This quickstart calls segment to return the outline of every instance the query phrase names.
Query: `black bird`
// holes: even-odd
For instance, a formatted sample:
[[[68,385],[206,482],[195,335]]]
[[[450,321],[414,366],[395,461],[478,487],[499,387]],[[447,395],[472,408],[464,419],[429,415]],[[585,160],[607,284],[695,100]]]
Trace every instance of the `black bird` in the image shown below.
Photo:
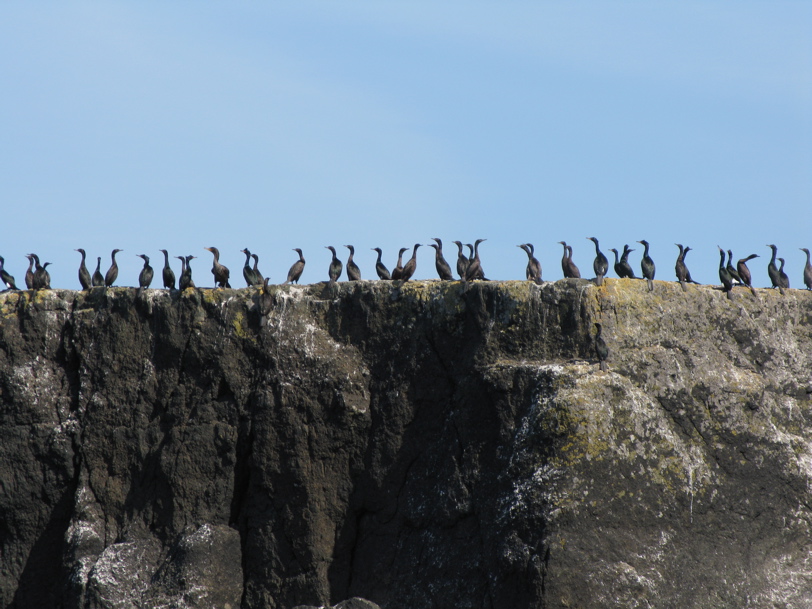
[[[32,253],[31,255],[34,260],[35,268],[33,276],[33,290],[46,289],[50,289],[50,276],[47,270],[47,266],[51,263],[47,262],[43,265],[40,264],[40,261],[37,255]]]
[[[213,265],[211,271],[214,277],[215,283],[215,288],[231,288],[229,281],[230,273],[229,269],[219,262],[219,250],[215,247],[207,247],[203,249],[210,251],[213,255]]]
[[[141,257],[144,261],[144,266],[139,274],[139,287],[137,291],[137,296],[141,296],[144,290],[150,286],[154,276],[154,271],[149,262],[149,258],[147,255],[141,254],[136,257]]]
[[[687,254],[691,249],[690,247],[684,247],[680,244],[675,244],[679,249],[679,253],[677,261],[676,260],[675,270],[677,278],[682,287],[683,291],[687,291],[686,283],[698,283],[691,279],[690,273],[684,261]]]
[[[343,268],[343,263],[337,258],[335,250],[333,246],[324,246],[331,251],[332,255],[332,259],[328,269],[329,281],[331,285],[336,283],[336,281],[340,278]]]
[[[246,255],[246,258],[242,272],[248,288],[256,284],[256,279],[250,265],[251,259],[251,252],[246,248],[240,251]]]
[[[163,285],[165,289],[175,290],[175,275],[169,264],[169,258],[167,250],[163,249],[158,251],[160,251],[164,254],[165,264],[162,271],[162,275]]]
[[[631,248],[625,243],[624,249],[621,255],[620,262],[626,272],[626,278],[636,279],[634,272],[631,266],[628,261],[629,254],[635,250]]]
[[[603,282],[603,279],[608,270],[608,260],[604,254],[600,251],[598,241],[595,237],[590,237],[589,240],[593,241],[596,249],[596,256],[593,262],[593,269],[596,274],[596,285],[601,286]]]
[[[484,271],[481,264],[481,259],[479,265],[479,269],[476,274],[473,280],[487,280],[485,276]],[[471,244],[465,244],[469,249],[469,267],[474,258],[474,252],[475,246]]]
[[[532,281],[537,284],[542,284],[541,275],[542,271],[540,263],[534,256],[534,248],[532,244],[527,243],[516,246],[524,250],[528,257],[528,262],[526,268],[526,279]]]
[[[252,270],[255,281],[254,285],[258,286],[262,285],[264,281],[262,273],[258,270],[258,255],[252,253],[251,256],[253,258],[254,262]]]
[[[86,253],[84,249],[79,248],[75,250],[81,254],[81,261],[80,266],[78,270],[78,275],[80,284],[83,290],[88,290],[92,287],[92,283],[91,276],[86,266],[85,259],[86,261]]]
[[[110,267],[105,275],[104,282],[105,287],[111,287],[117,279],[118,273],[118,266],[115,257],[116,253],[124,250],[114,249],[111,254],[112,263]]]
[[[466,270],[465,281],[472,281],[484,278],[484,273],[481,266],[481,263],[478,251],[479,244],[485,241],[487,239],[477,239],[473,246],[473,255],[469,260],[469,264]]]
[[[432,238],[432,240],[436,242],[436,246],[430,243],[429,246],[434,247],[436,253],[435,258],[435,265],[438,275],[441,280],[449,281],[454,279],[449,263],[444,258],[442,250],[442,241],[438,238]]]
[[[753,295],[757,297],[755,289],[751,286],[751,273],[746,263],[750,260],[760,256],[753,254],[745,258],[738,260],[736,269],[743,285],[749,287]]]
[[[469,259],[464,255],[463,250],[463,244],[459,241],[453,241],[458,247],[458,257],[456,265],[456,270],[458,275],[461,280],[465,280],[465,274],[469,263]]]
[[[95,270],[92,276],[91,282],[93,287],[104,287],[104,277],[101,273],[100,269],[101,261],[101,257],[97,257],[97,265]]]
[[[176,257],[182,261],[182,268],[178,288],[182,291],[188,288],[196,288],[195,284],[192,278],[192,270],[190,264],[191,260],[197,257],[190,255],[185,257],[181,256]]]
[[[784,290],[781,284],[780,274],[776,265],[777,247],[774,245],[766,245],[772,249],[772,256],[770,261],[768,264],[768,274],[771,280],[772,288],[778,288],[781,294],[784,295]]]
[[[260,317],[260,326],[262,327],[267,325],[270,312],[271,312],[273,303],[273,298],[268,289],[268,284],[269,278],[265,277],[261,286],[257,304]]]
[[[410,259],[404,264],[402,272],[400,278],[404,282],[409,280],[413,275],[416,269],[416,253],[421,244],[415,244],[413,249],[413,253]]]
[[[567,245],[565,241],[561,241],[564,251],[561,263],[562,265],[562,270],[565,278],[580,278],[581,276],[578,268],[572,259],[572,247]]]
[[[720,261],[718,270],[720,279],[722,283],[723,290],[726,294],[728,299],[732,300],[732,292],[733,282],[732,277],[725,265],[725,252],[721,247],[717,246],[720,253]]]
[[[649,255],[649,244],[645,239],[637,242],[644,245],[644,253],[641,262],[641,269],[643,277],[646,279],[649,291],[653,291],[653,283],[656,268],[653,260]]]
[[[283,284],[294,283],[298,283],[305,266],[305,260],[303,256],[301,248],[294,248],[293,251],[296,251],[299,255],[299,260],[293,263],[288,272],[286,281]]]
[[[29,254],[25,256],[29,261],[29,265],[24,278],[27,290],[31,290],[34,289],[34,273],[32,269],[34,264],[33,254]]]
[[[779,270],[778,269],[779,275],[779,284],[782,289],[790,289],[790,283],[788,275],[784,272],[785,260],[782,258],[778,258],[781,264]]]
[[[812,264],[810,264],[810,253],[809,249],[805,248],[798,248],[802,251],[806,253],[806,261],[803,273],[803,280],[807,290],[812,290]]]
[[[391,280],[391,276],[388,270],[382,261],[382,252],[381,248],[375,247],[377,248],[371,248],[372,250],[377,252],[377,260],[375,266],[376,272],[380,280]]]
[[[353,259],[354,255],[354,246],[350,245],[345,245],[344,247],[348,248],[350,252],[346,267],[347,267],[347,272],[348,280],[352,281],[356,281],[361,280],[361,273],[360,269]]]
[[[403,271],[402,257],[404,252],[408,250],[408,248],[400,248],[396,265],[391,274],[391,280],[401,280]]]
[[[599,366],[601,371],[607,371],[608,367],[606,361],[609,355],[609,350],[602,336],[602,325],[599,323],[594,323],[597,330],[595,338],[595,348],[597,357],[599,361]]]
[[[0,281],[5,285],[7,290],[18,290],[15,281],[14,277],[7,272],[4,267],[4,258],[0,255]]]
[[[739,284],[743,284],[740,276],[736,268],[732,264],[732,250],[727,250],[728,258],[726,268],[732,279]]]

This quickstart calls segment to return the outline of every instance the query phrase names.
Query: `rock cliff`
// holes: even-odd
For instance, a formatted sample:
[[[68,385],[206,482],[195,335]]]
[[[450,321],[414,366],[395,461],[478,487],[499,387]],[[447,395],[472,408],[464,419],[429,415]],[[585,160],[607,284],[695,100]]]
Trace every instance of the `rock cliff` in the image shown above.
[[[396,608],[649,607],[809,607],[812,602],[812,413],[812,293],[736,292],[732,302],[716,289],[656,282],[651,294],[642,281],[608,279],[600,289],[581,279],[551,283],[492,282],[463,287],[457,282],[365,282],[275,287],[268,324],[260,325],[255,290],[149,291],[139,299],[130,288],[0,294],[0,606],[21,608],[204,607],[280,608],[331,605],[359,596],[343,606]],[[610,351],[609,372],[600,372],[592,356],[595,321],[601,321]]]

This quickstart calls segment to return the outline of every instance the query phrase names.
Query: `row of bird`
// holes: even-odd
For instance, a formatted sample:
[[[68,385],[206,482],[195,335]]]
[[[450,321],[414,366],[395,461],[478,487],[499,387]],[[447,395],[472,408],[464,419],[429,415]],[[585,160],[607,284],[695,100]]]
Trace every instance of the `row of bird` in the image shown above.
[[[720,248],[719,275],[723,289],[729,296],[735,284],[746,286],[755,294],[747,262],[759,256],[755,253],[732,264],[732,251]],[[486,239],[478,239],[472,244],[464,244],[469,249],[466,257],[461,241],[454,241],[458,248],[456,271],[460,281],[467,282],[486,279],[479,255],[479,246]],[[82,289],[113,286],[118,277],[116,254],[123,250],[115,249],[111,253],[112,264],[104,276],[101,272],[101,258],[97,257],[96,270],[91,274],[86,265],[86,252],[82,249],[76,249],[82,255],[78,275]],[[414,244],[410,258],[404,264],[403,255],[409,248],[400,248],[396,265],[391,273],[382,261],[382,249],[370,248],[378,253],[375,268],[378,279],[408,281],[415,273],[417,262],[417,250],[423,244]],[[41,265],[38,255],[28,253],[29,266],[25,274],[25,285],[28,290],[50,289],[49,261]],[[777,257],[777,246],[768,244],[772,254],[767,270],[773,286],[783,292],[790,287],[789,276],[784,272],[785,260]],[[246,257],[242,272],[247,286],[267,286],[268,281],[258,269],[258,256],[247,249],[240,250]],[[230,288],[230,270],[220,262],[220,251],[215,247],[206,247],[213,256],[212,272],[216,287]],[[620,278],[637,278],[628,260],[629,254],[635,250],[625,245],[621,254],[614,248],[607,250],[614,254],[614,270]],[[439,238],[431,238],[435,243],[427,244],[435,250],[435,268],[441,280],[455,280],[451,267],[443,255],[442,242]],[[533,244],[526,243],[517,245],[527,254],[526,279],[541,284],[542,267],[535,257]],[[694,283],[684,259],[692,248],[677,244],[679,251],[675,267],[676,277],[685,290],[687,283]],[[609,259],[601,252],[598,239],[589,237],[595,246],[596,254],[593,264],[596,285],[601,285],[609,269]],[[641,240],[644,250],[640,265],[643,279],[647,281],[649,290],[653,290],[656,267],[649,253],[649,242]],[[581,273],[572,258],[572,247],[561,240],[563,248],[562,268],[565,278],[581,278]],[[196,256],[174,256],[181,261],[181,274],[177,284],[180,290],[195,286],[192,276],[191,262]],[[139,293],[150,286],[155,276],[148,255],[138,254],[145,262],[139,276]],[[329,282],[333,284],[341,277],[344,267],[333,246],[325,246],[333,253],[328,269]],[[298,283],[306,263],[301,249],[294,248],[299,257],[290,268],[285,283]],[[361,280],[361,271],[354,259],[355,251],[353,245],[345,245],[349,250],[345,273],[350,281]],[[162,279],[164,288],[175,289],[176,277],[170,265],[168,251],[162,249],[164,260]],[[806,254],[803,281],[807,289],[812,289],[812,268],[809,249],[799,248]],[[0,278],[7,289],[18,289],[14,278],[4,269],[4,260],[0,255]]]

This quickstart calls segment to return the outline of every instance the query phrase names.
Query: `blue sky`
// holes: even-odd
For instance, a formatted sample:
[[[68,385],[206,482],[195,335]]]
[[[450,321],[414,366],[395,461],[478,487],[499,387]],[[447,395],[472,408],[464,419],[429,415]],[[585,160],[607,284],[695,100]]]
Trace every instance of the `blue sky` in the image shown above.
[[[380,246],[391,269],[398,249],[442,237],[449,261],[454,259],[452,240],[488,239],[481,248],[484,269],[494,280],[523,278],[526,256],[515,244],[533,242],[546,280],[560,279],[561,239],[572,244],[583,276],[589,276],[595,249],[586,237],[597,236],[604,251],[643,239],[650,241],[659,279],[674,280],[675,241],[693,247],[687,263],[697,281],[718,284],[716,244],[733,249],[734,258],[760,253],[752,265],[755,285],[766,285],[767,243],[777,243],[794,287],[800,286],[803,255],[797,248],[812,245],[812,2],[315,2],[263,3],[227,2],[8,2],[0,4],[0,197],[4,230],[0,253],[21,284],[29,251],[51,262],[53,287],[77,287],[78,246],[108,267],[110,250],[119,247],[120,285],[135,285],[144,252],[160,267],[160,248],[200,257],[193,264],[197,285],[211,285],[211,255],[202,248],[216,245],[239,287],[244,246],[260,255],[260,270],[281,283],[300,246],[308,259],[302,282],[325,281],[330,257],[326,245],[354,244],[365,279],[374,277],[374,246]],[[416,278],[435,278],[432,249],[420,248]],[[639,247],[631,261],[639,274]]]

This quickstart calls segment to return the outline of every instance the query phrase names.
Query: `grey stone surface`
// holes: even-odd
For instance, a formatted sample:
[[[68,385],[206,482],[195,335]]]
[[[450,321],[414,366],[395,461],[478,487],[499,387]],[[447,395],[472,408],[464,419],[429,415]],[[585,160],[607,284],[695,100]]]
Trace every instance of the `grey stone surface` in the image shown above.
[[[4,607],[329,607],[357,597],[386,609],[421,607],[809,607],[812,603],[812,432],[812,293],[759,291],[758,298],[735,289],[732,302],[716,289],[656,282],[651,294],[642,281],[609,279],[600,289],[581,279],[538,285],[521,282],[475,283],[465,292],[457,282],[355,282],[351,284],[275,287],[267,326],[258,325],[255,290],[147,291],[139,300],[132,289],[0,294],[0,603]],[[609,372],[599,372],[592,353],[593,322],[601,321],[610,351]]]

